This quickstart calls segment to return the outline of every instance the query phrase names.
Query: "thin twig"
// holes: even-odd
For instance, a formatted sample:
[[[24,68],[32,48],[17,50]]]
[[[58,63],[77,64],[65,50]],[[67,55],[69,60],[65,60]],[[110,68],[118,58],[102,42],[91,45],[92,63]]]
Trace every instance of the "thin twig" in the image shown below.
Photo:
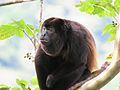
[[[19,26],[21,28],[21,32],[22,30],[23,32],[32,43],[36,51],[36,46],[34,42],[34,40],[32,40],[32,38],[26,33],[24,29]],[[13,21],[17,24],[17,23],[14,19]],[[29,29],[28,26],[27,28]],[[26,24],[26,26],[27,26],[27,25]],[[34,39],[34,38],[33,37],[33,39]]]
[[[39,45],[40,44],[38,40],[35,38],[35,34],[33,33],[36,33],[32,31],[36,31],[34,30],[33,30],[26,25],[27,28],[31,31],[33,35],[33,37],[36,41]]]
[[[34,47],[34,48],[36,52],[36,39],[34,37],[32,41],[32,38],[23,30],[22,30],[27,37],[32,43]]]
[[[34,45],[34,43],[32,39],[33,38],[30,38],[28,34],[23,30],[22,30],[24,33],[29,39],[32,43]],[[36,46],[34,46],[34,47],[35,47]]]
[[[24,0],[18,0],[20,1],[15,0],[17,1],[12,2],[0,3],[0,6],[7,6],[8,5],[21,3],[26,2],[37,1],[35,0],[26,0],[28,1]]]
[[[42,21],[42,17],[43,7],[43,0],[40,0],[40,25]]]

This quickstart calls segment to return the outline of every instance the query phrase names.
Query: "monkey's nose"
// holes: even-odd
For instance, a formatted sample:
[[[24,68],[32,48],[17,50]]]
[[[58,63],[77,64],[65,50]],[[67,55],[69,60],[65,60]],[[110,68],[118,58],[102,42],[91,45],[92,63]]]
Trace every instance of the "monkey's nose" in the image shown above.
[[[43,35],[40,37],[40,42],[43,44],[49,43],[48,42]]]
[[[45,36],[44,38],[44,35],[41,35],[40,38],[40,40],[44,40]]]

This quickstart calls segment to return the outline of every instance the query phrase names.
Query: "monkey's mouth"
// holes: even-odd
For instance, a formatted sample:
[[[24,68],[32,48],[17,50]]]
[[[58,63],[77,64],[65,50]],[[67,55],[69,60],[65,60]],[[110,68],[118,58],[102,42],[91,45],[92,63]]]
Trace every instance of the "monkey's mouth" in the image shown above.
[[[43,39],[42,39],[39,41],[43,44],[47,44],[49,42],[47,40]]]

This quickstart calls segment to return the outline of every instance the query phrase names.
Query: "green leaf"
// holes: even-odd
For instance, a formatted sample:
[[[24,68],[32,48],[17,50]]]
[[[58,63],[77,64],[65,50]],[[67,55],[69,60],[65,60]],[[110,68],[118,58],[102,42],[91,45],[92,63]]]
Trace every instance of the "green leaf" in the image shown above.
[[[38,85],[38,82],[37,77],[32,77],[31,81],[30,79],[31,84],[36,85]]]
[[[111,28],[108,32],[110,35],[113,34],[115,35],[116,33],[116,27],[115,26],[111,27]]]
[[[10,23],[3,25],[0,26],[0,40],[2,40],[10,37],[14,35],[21,37],[24,37],[24,33],[23,30],[25,26],[25,22],[22,20],[18,21],[14,21]]]
[[[0,40],[2,40],[10,37],[14,35],[15,35],[22,38],[23,37],[25,37],[23,36],[27,34],[30,38],[31,37],[36,38],[36,34],[39,32],[38,29],[39,28],[34,28],[32,25],[28,24],[26,24],[24,20],[20,20],[18,21],[14,21],[10,23],[3,25],[0,26]]]
[[[94,0],[86,0],[86,2],[93,3],[96,1]]]
[[[109,42],[113,41],[114,39],[115,41],[115,34],[111,34],[109,38],[108,39]]]
[[[39,33],[41,31],[39,30],[41,29],[37,28],[36,27],[35,32]]]
[[[79,6],[80,11],[85,12],[91,14],[94,10],[94,8],[92,4],[88,2],[81,2],[80,7]]]
[[[109,42],[113,41],[114,39],[115,41],[116,35],[116,27],[112,27],[110,31],[107,32],[111,35],[110,36],[108,39]]]
[[[108,16],[116,16],[116,13],[113,7],[111,6],[113,5],[108,5],[107,4],[106,9],[110,11],[105,14]]]
[[[34,36],[34,31],[33,33],[34,27],[31,25],[27,24],[25,28],[25,32],[29,35],[27,36]]]
[[[0,85],[0,90],[9,90],[9,87],[7,85],[1,84]]]
[[[116,14],[115,10],[114,10],[112,5],[110,3],[109,5],[105,3],[102,4],[94,5],[95,10],[94,10],[93,14],[97,14],[97,15],[102,17],[105,16],[116,16]]]
[[[114,6],[117,10],[118,12],[120,9],[120,0],[114,0]]]
[[[32,25],[28,24],[26,25],[32,30],[34,30],[34,27]]]
[[[18,21],[13,21],[13,23],[12,24],[22,29],[25,29],[26,24],[24,20],[23,19]]]
[[[19,87],[20,85],[23,90],[27,90],[28,84],[29,83],[25,80],[22,80],[16,79],[17,85],[18,83]]]
[[[96,14],[98,14],[100,17],[102,13],[103,13],[104,9],[100,7],[94,6],[94,10],[93,12],[94,16]]]
[[[40,90],[38,86],[37,88],[33,89],[36,90]]]
[[[26,88],[28,86],[28,82],[26,80],[22,80],[16,79],[17,84],[20,85],[22,84],[25,85]]]
[[[112,3],[112,0],[99,0],[102,2]]]
[[[112,24],[108,24],[104,29],[102,32],[103,34],[107,33],[111,36],[108,38],[108,42],[115,40],[116,32],[116,27]]]
[[[106,15],[110,12],[102,6],[100,5],[94,5],[94,10],[92,14],[95,15],[97,15],[101,17],[108,16]]]
[[[116,12],[114,6],[112,4],[112,0],[87,0],[83,1],[79,1],[81,2],[75,6],[80,9],[81,12],[85,12],[89,14],[97,15],[101,17],[108,16],[116,16]]]
[[[8,24],[6,25],[1,25],[0,28],[0,40],[2,40],[8,38],[12,36],[16,33],[17,28],[14,26],[12,26]]]
[[[104,34],[110,30],[113,26],[113,24],[109,24],[106,26],[105,27],[102,32]]]
[[[20,37],[24,37],[24,31],[26,27],[26,22],[25,24],[24,20],[21,20],[17,21],[13,21],[11,24],[11,25],[16,26],[17,29],[15,35],[16,33],[16,36]]]
[[[13,87],[12,90],[20,90],[20,88],[18,87]]]
[[[17,35],[15,36],[22,37],[20,38],[24,37],[24,33],[22,29],[18,29],[20,30],[17,30],[15,34]]]

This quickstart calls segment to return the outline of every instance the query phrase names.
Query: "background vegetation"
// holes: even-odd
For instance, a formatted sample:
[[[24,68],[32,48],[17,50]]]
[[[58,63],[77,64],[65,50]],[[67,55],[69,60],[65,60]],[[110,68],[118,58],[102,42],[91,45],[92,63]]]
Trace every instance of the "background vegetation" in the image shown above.
[[[81,1],[76,3],[75,7],[82,12],[84,12],[91,15],[97,15],[97,17],[99,16],[101,18],[105,17],[105,18],[107,17],[112,21],[105,26],[104,26],[103,30],[101,29],[102,34],[106,34],[107,37],[106,38],[108,37],[108,43],[109,43],[114,40],[115,40],[116,30],[117,29],[116,26],[118,25],[119,17],[118,19],[119,15],[120,5],[120,0],[88,0],[84,0],[86,1]],[[34,48],[35,51],[39,44],[39,35],[41,24],[39,25],[38,23],[37,27],[31,24],[29,24],[23,19],[19,20],[13,19],[13,20],[9,22],[6,24],[1,24],[0,27],[0,40],[2,40],[10,38],[12,36],[16,36],[20,38],[25,38],[25,37],[29,39],[32,44]],[[8,90],[10,88],[13,90],[21,90],[19,89],[27,90],[31,90],[29,89],[34,88],[34,90],[38,90],[37,82],[35,78],[33,78],[30,80],[31,84],[30,87],[28,83],[26,80],[22,80],[16,79],[16,83],[19,85],[16,87],[11,87],[9,85],[7,86],[3,84],[0,84],[0,90]],[[24,57],[25,58],[32,59],[33,55],[31,55],[31,52],[27,52],[26,56],[25,54]],[[108,59],[110,59],[113,57],[108,56]],[[111,55],[111,54],[112,51],[108,53]],[[47,7],[46,5],[45,7]],[[119,88],[117,89],[119,90]]]

